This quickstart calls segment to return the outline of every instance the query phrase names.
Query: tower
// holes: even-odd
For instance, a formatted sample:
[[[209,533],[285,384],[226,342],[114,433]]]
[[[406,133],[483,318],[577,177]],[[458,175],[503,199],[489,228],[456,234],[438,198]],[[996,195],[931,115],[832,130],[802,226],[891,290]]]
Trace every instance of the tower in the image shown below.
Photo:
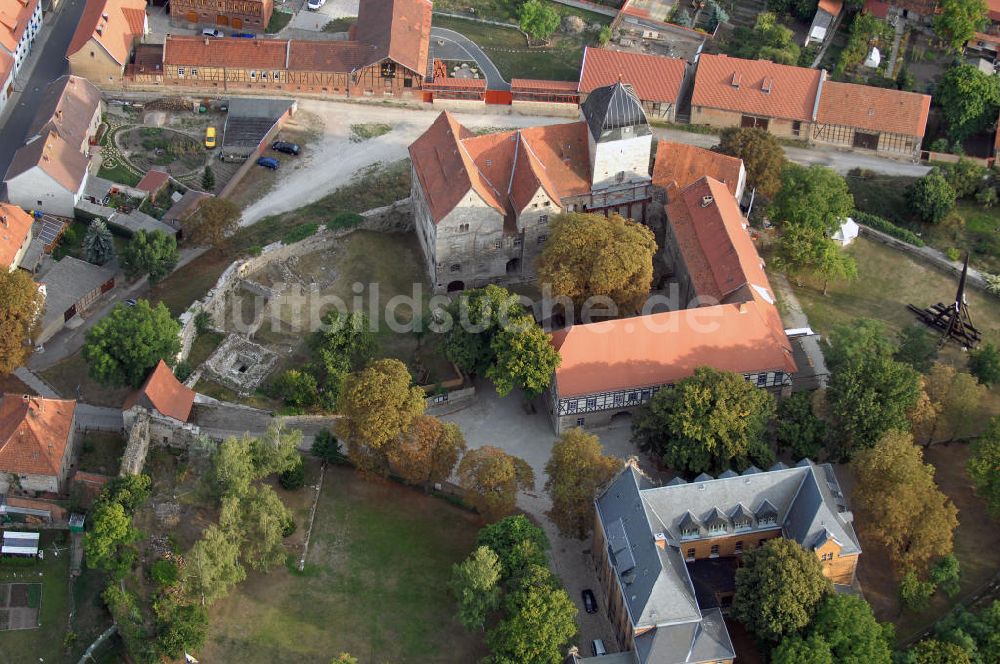
[[[587,98],[580,109],[588,128],[588,140],[591,168],[591,184],[593,191],[650,182],[649,167],[651,154],[652,134],[640,101],[631,85],[619,82],[611,85],[595,89]]]

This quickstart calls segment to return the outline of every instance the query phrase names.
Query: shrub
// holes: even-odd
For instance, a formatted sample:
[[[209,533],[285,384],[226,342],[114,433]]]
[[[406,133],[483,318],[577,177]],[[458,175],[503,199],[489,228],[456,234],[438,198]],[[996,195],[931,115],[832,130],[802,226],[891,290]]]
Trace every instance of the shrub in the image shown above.
[[[961,250],[955,247],[949,247],[945,252],[947,257],[950,261],[955,262],[959,261],[961,257]]]
[[[179,570],[177,566],[173,561],[165,559],[159,559],[152,564],[150,568],[150,576],[159,588],[167,588],[172,586],[179,580]]]
[[[988,169],[968,159],[961,158],[958,162],[942,165],[938,168],[945,179],[953,188],[958,198],[966,198],[975,194],[982,186]]]
[[[251,245],[247,250],[248,254],[253,257],[259,257],[262,253],[262,248],[258,245]]]
[[[867,226],[908,243],[921,247],[925,245],[922,239],[910,230],[901,227],[882,217],[855,209],[852,215],[856,222]]]
[[[982,274],[986,282],[987,291],[993,295],[1000,296],[1000,275],[996,275],[985,273]]]
[[[980,384],[993,386],[1000,385],[1000,352],[993,343],[988,343],[969,353],[968,362],[970,373],[977,379]]]
[[[317,223],[307,223],[298,226],[289,231],[281,240],[282,244],[287,245],[301,241],[310,237],[315,234],[319,227]]]
[[[275,396],[283,399],[284,403],[292,407],[303,408],[311,406],[316,403],[318,396],[318,389],[316,379],[311,374],[295,369],[290,369],[279,376],[275,381],[272,387],[272,391]]]
[[[283,472],[279,475],[279,482],[282,487],[287,490],[296,490],[302,487],[305,482],[305,474],[304,465],[300,458],[298,463],[290,469]]]
[[[324,461],[339,464],[348,464],[347,456],[343,453],[340,441],[335,437],[331,431],[327,429],[323,429],[316,433],[313,444],[310,451],[315,456]]]
[[[998,202],[998,196],[995,187],[990,185],[983,188],[976,194],[976,201],[984,208],[989,209]]]
[[[944,153],[948,153],[950,145],[948,139],[943,137],[941,137],[936,139],[930,144],[929,149],[931,152]]]
[[[210,313],[203,310],[197,313],[194,319],[194,323],[196,331],[199,335],[209,331],[214,326],[214,322]]]
[[[347,211],[339,211],[326,224],[328,229],[335,230],[354,227],[364,221],[364,217],[359,214]]]
[[[913,570],[907,572],[901,581],[898,590],[898,594],[901,605],[904,609],[912,611],[919,611],[926,607],[931,597],[935,591],[935,586],[933,582],[921,580]]]
[[[188,379],[193,372],[193,369],[189,362],[185,360],[178,363],[174,369],[174,373],[177,380],[183,383]]]
[[[906,188],[906,195],[907,201],[920,218],[926,222],[936,224],[944,220],[955,204],[957,195],[955,190],[943,175],[936,171],[932,171]]]

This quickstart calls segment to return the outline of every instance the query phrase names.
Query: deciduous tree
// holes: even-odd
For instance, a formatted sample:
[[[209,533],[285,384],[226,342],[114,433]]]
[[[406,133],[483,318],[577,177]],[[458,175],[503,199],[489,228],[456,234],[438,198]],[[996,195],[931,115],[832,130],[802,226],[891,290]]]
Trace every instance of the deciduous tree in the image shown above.
[[[348,376],[338,402],[338,412],[342,415],[336,426],[336,432],[347,444],[350,458],[362,469],[371,472],[385,472],[385,455],[390,445],[405,431],[409,428],[414,418],[424,412],[425,398],[423,391],[411,384],[411,376],[406,366],[397,359],[383,359],[371,362],[363,371]]]
[[[903,569],[925,572],[931,560],[952,553],[953,533],[958,524],[956,507],[934,483],[934,467],[924,463],[921,450],[914,445],[911,434],[889,430],[872,449],[859,452],[850,465],[857,479],[853,500],[866,515],[865,524],[870,536],[884,545],[893,561]]]
[[[104,265],[114,258],[115,254],[114,244],[112,235],[103,219],[95,218],[89,225],[82,244],[83,254],[85,260],[96,265]]]
[[[810,623],[821,600],[832,591],[832,585],[823,575],[821,564],[816,554],[806,550],[795,541],[779,537],[769,540],[763,545],[743,555],[743,567],[737,570],[733,607],[734,615],[752,633],[762,639],[775,642],[804,628]]]
[[[960,53],[968,41],[979,31],[988,24],[989,20],[987,16],[988,8],[985,0],[941,0],[938,6],[939,11],[935,15],[933,21],[933,29],[940,40],[956,53]]]
[[[492,446],[484,446],[467,451],[459,464],[457,472],[459,483],[468,493],[467,500],[486,520],[493,520],[511,513],[515,507],[518,490],[529,491],[534,489],[534,473],[530,465],[522,459],[508,454],[502,449]]]
[[[816,458],[822,450],[826,434],[826,422],[814,414],[812,405],[813,395],[808,392],[799,392],[779,401],[777,407],[777,418],[776,439],[779,449],[789,449],[795,458]]]
[[[934,97],[943,114],[948,126],[948,133],[953,142],[960,143],[970,136],[985,129],[996,120],[998,107],[1000,107],[1000,81],[995,76],[981,72],[975,66],[963,63],[948,69],[941,78],[935,90]]]
[[[805,167],[792,163],[786,163],[781,172],[781,188],[774,197],[769,211],[772,219],[782,226],[793,225],[817,231],[823,236],[830,237],[854,208],[854,200],[843,177],[831,169],[820,165]]]
[[[898,598],[901,606],[904,610],[916,612],[921,611],[927,607],[935,591],[935,584],[928,580],[921,579],[914,570],[908,570],[904,575],[897,589]]]
[[[241,438],[229,437],[220,444],[216,452],[213,465],[214,484],[219,495],[244,495],[255,477],[253,462],[250,452],[250,434],[244,434]]]
[[[543,40],[551,36],[559,26],[560,17],[553,7],[543,3],[539,0],[525,0],[521,6],[518,14],[520,28],[534,39]]]
[[[464,437],[458,425],[451,423],[445,423],[435,417],[427,415],[419,415],[413,419],[407,431],[402,434],[397,444],[389,448],[387,456],[392,471],[406,482],[410,484],[427,486],[444,481],[450,476],[466,446]]]
[[[281,473],[292,468],[301,461],[299,450],[303,437],[301,430],[286,428],[281,422],[271,422],[264,433],[250,439],[250,452],[253,464],[255,479],[262,478],[275,473]]]
[[[201,648],[205,641],[208,629],[208,618],[206,609],[199,605],[184,605],[177,602],[161,600],[153,605],[157,616],[157,630],[156,645],[160,652],[172,659],[181,658],[185,652]]]
[[[175,267],[179,259],[179,254],[175,238],[157,229],[148,233],[144,230],[138,230],[130,241],[121,257],[122,267],[129,278],[135,278],[144,274],[149,275],[149,284],[154,284],[166,277]]]
[[[748,185],[756,188],[758,193],[771,198],[780,190],[782,169],[785,163],[785,156],[782,148],[775,137],[764,129],[756,128],[729,127],[723,130],[720,135],[719,152],[742,159],[746,170]]]
[[[520,576],[531,565],[543,566],[547,564],[547,552],[550,547],[550,543],[544,531],[533,523],[524,515],[512,515],[486,526],[479,531],[476,546],[486,546],[497,554],[504,579]]]
[[[899,346],[894,356],[896,360],[908,364],[920,373],[928,372],[938,351],[936,339],[929,333],[923,324],[913,324],[903,329],[900,334]]]
[[[986,429],[981,436],[973,441],[971,445],[971,453],[966,466],[967,472],[975,487],[976,494],[985,500],[990,511],[995,517],[1000,517],[1000,416],[996,416],[990,420]]]
[[[501,287],[491,284],[483,288],[466,291],[453,300],[447,311],[452,323],[445,338],[444,348],[446,356],[464,371],[476,375],[485,375],[488,369],[494,364],[496,355],[491,342],[501,329],[512,321],[519,319],[524,313],[524,309],[516,295]]]
[[[282,564],[287,554],[283,543],[285,526],[291,518],[291,515],[273,489],[266,485],[254,485],[241,495],[229,495],[223,499],[219,524],[230,536],[239,541],[241,562],[254,569],[267,572],[271,567]]]
[[[561,359],[559,354],[552,345],[551,336],[540,327],[531,316],[524,315],[496,333],[492,338],[491,346],[494,356],[494,363],[486,370],[486,375],[493,383],[498,395],[505,396],[517,387],[524,391],[528,398],[533,398],[541,394],[550,385],[553,374]]]
[[[350,372],[364,366],[374,355],[377,345],[373,329],[366,313],[362,311],[355,311],[345,314],[333,309],[322,316],[320,329],[314,333],[311,342],[320,369],[319,376],[322,386],[323,402],[331,407],[337,402],[345,379]]]
[[[185,557],[182,578],[183,593],[190,601],[199,601],[203,604],[210,604],[227,593],[231,587],[244,580],[247,574],[239,561],[240,541],[218,525],[212,524],[204,531],[201,539],[197,541]]]
[[[612,213],[610,217],[592,213],[564,213],[554,217],[551,223],[549,237],[536,263],[537,282],[542,290],[549,285],[553,296],[571,298],[578,312],[589,298],[600,297],[611,301],[620,313],[631,313],[639,310],[647,299],[653,278],[652,260],[657,248],[653,233],[647,226]]]
[[[783,639],[774,650],[770,661],[774,664],[835,664],[829,645],[819,636],[814,634],[806,638],[794,634]]]
[[[544,487],[551,497],[553,505],[550,516],[564,536],[583,539],[591,529],[594,517],[594,500],[598,492],[609,483],[622,466],[621,460],[611,456],[605,456],[598,437],[579,428],[574,428],[563,433],[555,444],[545,470],[548,477]]]
[[[135,306],[117,305],[110,313],[87,332],[82,354],[88,364],[89,376],[103,385],[119,387],[139,387],[151,371],[161,359],[171,365],[180,350],[179,325],[162,302],[153,307],[147,300],[139,300]]]
[[[824,351],[826,362],[830,370],[835,372],[868,357],[882,355],[894,355],[896,347],[887,335],[886,328],[882,321],[866,318],[859,318],[848,324],[834,326],[829,338],[830,343],[829,348]]]
[[[932,171],[908,186],[905,192],[907,201],[915,213],[925,222],[936,224],[944,220],[956,203],[956,192],[941,174],[936,171]]]
[[[892,664],[892,653],[894,641],[891,637],[892,626],[880,624],[876,619],[869,604],[860,596],[833,593],[825,596],[818,606],[808,630],[809,635],[820,637],[827,645],[836,664]]]
[[[793,31],[778,22],[774,12],[761,12],[757,16],[753,27],[740,26],[734,32],[732,37],[727,43],[727,54],[748,59],[769,60],[778,64],[795,65],[798,61],[801,49],[795,41]]]
[[[208,245],[218,248],[224,246],[229,236],[239,228],[240,216],[240,209],[236,204],[226,198],[212,197],[203,201],[183,219],[181,223],[186,239],[193,244],[200,245]],[[211,173],[208,166],[205,173]]]
[[[934,563],[930,569],[930,580],[948,596],[953,597],[957,595],[960,591],[961,572],[960,563],[955,555],[949,554]]]
[[[490,613],[499,607],[501,596],[501,589],[499,585],[501,578],[501,566],[496,553],[486,546],[480,546],[461,563],[453,565],[450,587],[458,603],[458,619],[467,630],[482,630]]]
[[[957,644],[931,639],[926,639],[917,643],[907,652],[903,661],[907,664],[974,664],[968,652]]]
[[[968,364],[970,372],[975,376],[980,383],[990,386],[1000,385],[1000,351],[993,343],[988,343],[969,353]]]
[[[936,362],[924,379],[924,388],[929,400],[931,409],[935,416],[925,426],[926,444],[931,445],[939,439],[951,441],[963,434],[968,428],[979,408],[980,403],[986,392],[985,386],[979,385],[970,374],[957,372],[952,366]]]
[[[769,393],[752,385],[740,375],[718,371],[709,367],[698,367],[693,376],[680,380],[673,388],[658,391],[638,415],[633,430],[633,439],[643,450],[656,454],[669,467],[694,473],[725,469],[731,466],[744,467],[752,463],[768,465],[773,456],[764,439],[764,433],[775,411],[774,399]]]
[[[9,273],[4,265],[0,270],[0,375],[8,374],[25,363],[33,348],[30,339],[44,303],[44,298],[28,272],[19,269]]]
[[[547,568],[534,565],[520,581],[518,587],[506,597],[504,604],[506,617],[487,635],[487,642],[493,654],[492,661],[498,664],[522,664],[529,662],[536,664],[560,664],[565,658],[565,647],[576,633],[575,617],[577,610],[564,589],[558,587]]]
[[[113,501],[101,501],[90,516],[90,527],[84,539],[83,546],[88,566],[112,571],[117,565],[120,548],[138,540],[139,532],[132,525],[130,516],[121,504]]]

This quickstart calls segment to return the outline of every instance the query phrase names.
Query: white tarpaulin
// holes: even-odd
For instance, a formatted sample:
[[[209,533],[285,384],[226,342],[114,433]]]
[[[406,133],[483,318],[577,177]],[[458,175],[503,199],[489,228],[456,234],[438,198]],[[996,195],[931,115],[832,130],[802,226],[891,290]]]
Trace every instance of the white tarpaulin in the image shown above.
[[[39,540],[39,533],[35,532],[28,532],[6,531],[3,535],[2,547],[0,547],[0,554],[7,555],[19,555],[32,556],[37,555]]]

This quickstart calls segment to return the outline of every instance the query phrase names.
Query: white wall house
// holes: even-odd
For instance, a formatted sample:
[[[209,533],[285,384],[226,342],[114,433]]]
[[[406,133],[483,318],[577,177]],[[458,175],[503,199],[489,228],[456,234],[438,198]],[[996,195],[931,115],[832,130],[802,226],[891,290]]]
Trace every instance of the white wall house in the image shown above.
[[[74,217],[74,208],[81,197],[86,183],[88,159],[55,134],[51,133],[43,140],[37,140],[21,148],[16,152],[5,178],[9,201],[27,210],[39,210],[52,215],[70,218]]]
[[[42,25],[43,19],[41,0],[0,0],[0,47],[14,58],[13,76],[17,75],[28,56]]]

